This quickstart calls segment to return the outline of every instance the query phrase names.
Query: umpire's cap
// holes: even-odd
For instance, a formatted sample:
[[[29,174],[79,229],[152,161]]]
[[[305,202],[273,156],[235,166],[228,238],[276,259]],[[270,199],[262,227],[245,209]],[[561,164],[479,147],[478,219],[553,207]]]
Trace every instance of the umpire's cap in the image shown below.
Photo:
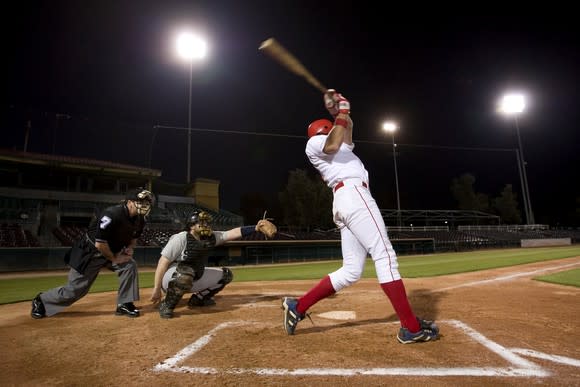
[[[137,202],[146,201],[153,203],[154,199],[152,192],[143,188],[144,187],[139,187],[134,189],[127,192],[125,198],[125,200],[137,201]]]

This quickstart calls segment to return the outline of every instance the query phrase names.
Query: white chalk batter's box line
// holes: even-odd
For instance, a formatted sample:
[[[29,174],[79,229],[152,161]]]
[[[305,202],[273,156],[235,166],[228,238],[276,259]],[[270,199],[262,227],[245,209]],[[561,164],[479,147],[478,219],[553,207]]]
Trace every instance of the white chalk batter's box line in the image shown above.
[[[230,368],[224,369],[208,367],[196,367],[180,366],[181,363],[210,343],[220,330],[245,325],[257,325],[253,322],[237,321],[227,322],[220,324],[196,341],[184,348],[175,355],[158,364],[152,370],[156,372],[195,373],[200,374],[251,374],[269,376],[358,376],[362,375],[387,376],[492,376],[515,377],[544,377],[551,376],[550,372],[518,355],[519,354],[577,367],[580,367],[580,360],[560,356],[550,355],[526,349],[512,348],[508,349],[492,341],[459,320],[444,320],[440,322],[451,325],[505,360],[512,366],[506,368],[496,367],[470,367],[412,368],[397,367],[393,368],[306,368],[292,369],[270,368]]]

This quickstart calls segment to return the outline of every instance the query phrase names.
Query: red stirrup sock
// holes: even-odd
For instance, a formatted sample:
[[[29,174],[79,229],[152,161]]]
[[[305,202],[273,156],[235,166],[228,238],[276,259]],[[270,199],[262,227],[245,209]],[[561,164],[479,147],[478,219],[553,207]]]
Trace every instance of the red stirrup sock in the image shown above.
[[[319,301],[336,293],[333,287],[329,276],[327,276],[320,280],[320,281],[317,285],[312,288],[298,300],[297,311],[301,314],[305,314],[308,309],[313,305]]]
[[[415,333],[421,329],[418,321],[410,306],[402,280],[396,280],[396,281],[380,284],[380,285],[384,292],[388,297],[392,305],[400,320],[402,327],[407,328],[410,332]]]

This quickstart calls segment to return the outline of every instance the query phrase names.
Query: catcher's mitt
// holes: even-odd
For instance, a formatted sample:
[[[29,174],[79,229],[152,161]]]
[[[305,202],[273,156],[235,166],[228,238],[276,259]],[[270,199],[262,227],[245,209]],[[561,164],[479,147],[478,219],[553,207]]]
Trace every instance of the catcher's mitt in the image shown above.
[[[277,227],[271,222],[267,219],[262,219],[257,223],[256,227],[256,231],[258,231],[265,235],[266,238],[268,239],[272,238],[276,235],[277,231]]]

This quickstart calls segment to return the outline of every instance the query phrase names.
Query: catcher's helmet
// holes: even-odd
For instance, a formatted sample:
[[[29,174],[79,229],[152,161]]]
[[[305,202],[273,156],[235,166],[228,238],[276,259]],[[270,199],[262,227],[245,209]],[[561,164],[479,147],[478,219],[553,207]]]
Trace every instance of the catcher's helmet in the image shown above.
[[[201,236],[210,236],[213,232],[211,226],[212,218],[210,214],[204,211],[199,211],[195,210],[187,219],[185,227],[185,231],[190,231],[191,227],[197,224],[200,224],[200,232]]]
[[[315,121],[314,121],[309,125],[308,130],[308,137],[310,138],[316,135],[324,134],[325,135],[329,133],[333,126],[332,122],[326,119],[319,119]]]

